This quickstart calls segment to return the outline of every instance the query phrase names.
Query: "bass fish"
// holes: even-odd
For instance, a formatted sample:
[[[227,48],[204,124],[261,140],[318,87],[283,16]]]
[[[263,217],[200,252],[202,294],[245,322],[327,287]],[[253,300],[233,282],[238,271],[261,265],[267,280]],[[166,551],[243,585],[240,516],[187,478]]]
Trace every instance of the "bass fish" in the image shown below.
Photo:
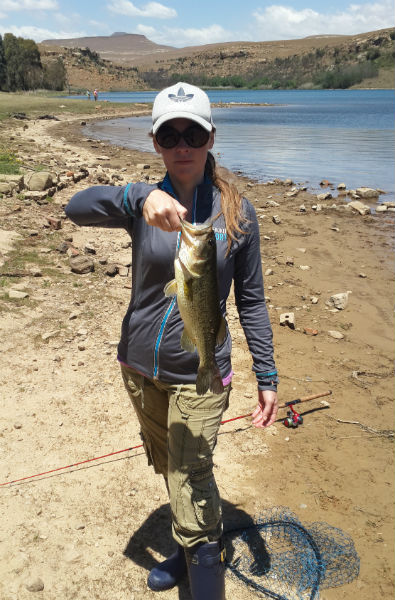
[[[177,296],[177,301],[180,314],[184,324],[184,328],[181,338],[181,346],[185,351],[192,352],[196,349],[200,359],[196,382],[196,391],[198,395],[204,395],[209,389],[216,394],[222,393],[224,389],[218,366],[215,359],[215,346],[225,341],[226,333],[226,323],[221,313],[219,301],[216,262],[216,240],[211,221],[198,225],[193,225],[181,219],[181,238],[178,252],[175,259],[175,278],[166,285],[164,292],[166,296]]]

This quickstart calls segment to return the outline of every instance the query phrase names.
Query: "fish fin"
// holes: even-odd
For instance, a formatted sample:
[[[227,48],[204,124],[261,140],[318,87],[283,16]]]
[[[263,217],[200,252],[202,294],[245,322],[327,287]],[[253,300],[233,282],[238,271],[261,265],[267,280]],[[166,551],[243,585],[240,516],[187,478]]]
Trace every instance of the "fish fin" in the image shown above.
[[[171,296],[175,296],[177,293],[177,282],[175,278],[167,283],[164,289],[164,294],[169,297]]]
[[[180,342],[182,348],[186,351],[192,353],[194,352],[196,347],[194,342],[191,340],[186,331],[184,327],[182,334]]]
[[[220,345],[225,342],[226,336],[226,323],[225,319],[221,316],[220,326],[219,327],[216,338],[216,345]]]
[[[222,381],[219,370],[216,364],[215,365],[199,367],[196,382],[196,391],[198,395],[204,395],[209,389],[215,394],[219,394],[223,393],[224,389]]]

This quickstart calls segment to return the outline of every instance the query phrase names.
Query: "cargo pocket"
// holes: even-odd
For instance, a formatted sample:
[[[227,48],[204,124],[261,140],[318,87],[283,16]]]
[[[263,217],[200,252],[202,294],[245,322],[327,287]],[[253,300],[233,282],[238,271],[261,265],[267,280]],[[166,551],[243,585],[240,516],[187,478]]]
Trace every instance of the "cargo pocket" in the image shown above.
[[[144,408],[144,376],[138,373],[134,372],[129,368],[122,367],[121,371],[124,383],[130,398],[131,398],[132,402],[137,412],[139,408]]]
[[[212,462],[207,461],[196,468],[191,470],[189,481],[187,485],[190,487],[191,499],[195,517],[197,522],[200,527],[205,528],[216,526],[221,517],[221,504],[218,489],[212,471]]]
[[[148,465],[150,466],[154,464],[154,462],[152,456],[151,444],[150,444],[149,440],[146,439],[142,431],[141,430],[140,435],[145,453],[147,457]]]

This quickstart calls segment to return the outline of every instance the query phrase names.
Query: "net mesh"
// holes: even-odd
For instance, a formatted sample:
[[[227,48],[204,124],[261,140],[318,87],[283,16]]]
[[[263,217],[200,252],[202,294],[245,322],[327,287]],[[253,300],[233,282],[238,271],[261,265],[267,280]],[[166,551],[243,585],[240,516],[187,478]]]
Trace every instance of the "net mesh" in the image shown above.
[[[319,589],[341,586],[355,579],[359,573],[359,560],[352,539],[342,531],[323,522],[319,522],[303,525],[292,511],[282,506],[265,511],[255,518],[253,524],[245,528],[234,529],[225,533],[225,542],[227,554],[227,563],[231,574],[266,597],[282,600],[315,600],[319,598]]]

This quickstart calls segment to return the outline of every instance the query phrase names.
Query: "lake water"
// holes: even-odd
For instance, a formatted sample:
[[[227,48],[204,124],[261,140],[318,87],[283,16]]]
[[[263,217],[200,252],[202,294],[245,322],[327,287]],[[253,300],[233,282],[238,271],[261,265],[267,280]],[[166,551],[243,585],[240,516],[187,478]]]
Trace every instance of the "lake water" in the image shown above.
[[[228,108],[213,108],[213,117],[217,130],[214,152],[219,163],[233,171],[240,172],[259,181],[266,181],[276,178],[291,178],[296,182],[306,184],[312,190],[319,189],[319,182],[324,178],[336,184],[344,182],[349,189],[364,186],[383,189],[388,193],[381,200],[395,199],[394,126],[395,107],[393,90],[291,90],[216,90],[207,92],[212,103],[236,103]],[[109,120],[87,126],[84,131],[87,136],[101,139],[126,147],[152,152],[152,142],[147,134],[151,125],[150,116]],[[157,92],[110,92],[100,94],[99,101],[132,102],[152,102]],[[250,103],[247,107],[237,103]],[[258,106],[268,102],[271,106]]]

